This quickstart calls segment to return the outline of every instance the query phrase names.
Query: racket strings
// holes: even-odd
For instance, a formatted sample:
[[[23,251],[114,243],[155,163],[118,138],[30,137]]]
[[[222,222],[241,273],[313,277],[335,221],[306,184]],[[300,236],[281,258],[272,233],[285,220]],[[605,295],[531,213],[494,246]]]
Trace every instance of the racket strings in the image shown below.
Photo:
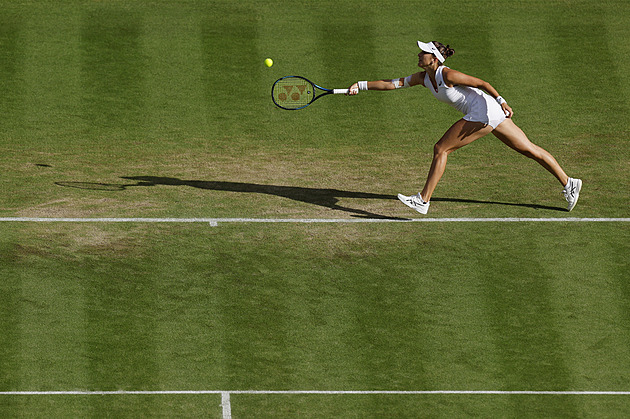
[[[272,95],[274,102],[281,107],[289,109],[295,109],[303,107],[307,105],[313,100],[314,94],[314,87],[307,81],[298,77],[289,77],[278,80],[274,85]]]

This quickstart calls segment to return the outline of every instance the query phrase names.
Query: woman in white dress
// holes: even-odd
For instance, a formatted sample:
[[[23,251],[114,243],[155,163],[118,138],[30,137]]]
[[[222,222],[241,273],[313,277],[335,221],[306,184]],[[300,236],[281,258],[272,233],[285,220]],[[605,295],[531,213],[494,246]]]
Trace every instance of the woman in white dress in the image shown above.
[[[531,142],[524,133],[511,119],[513,112],[511,108],[492,85],[485,81],[449,68],[443,65],[444,61],[454,53],[453,49],[438,42],[425,43],[417,41],[420,49],[418,66],[425,70],[403,78],[389,80],[361,81],[353,84],[349,90],[349,95],[356,95],[362,90],[392,90],[420,85],[429,89],[437,99],[450,105],[463,113],[464,117],[451,126],[435,145],[433,159],[425,186],[422,191],[415,195],[407,196],[401,194],[397,195],[403,203],[423,214],[427,213],[432,194],[444,172],[448,155],[452,152],[492,132],[497,138],[516,151],[536,161],[557,178],[564,188],[563,192],[568,203],[568,211],[571,211],[577,202],[582,184],[581,180],[568,177],[556,160],[549,152]]]

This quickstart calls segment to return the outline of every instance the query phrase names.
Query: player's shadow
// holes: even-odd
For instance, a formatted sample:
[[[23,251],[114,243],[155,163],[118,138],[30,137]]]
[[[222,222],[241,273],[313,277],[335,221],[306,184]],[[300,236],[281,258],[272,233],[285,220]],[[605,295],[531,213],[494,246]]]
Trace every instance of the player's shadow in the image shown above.
[[[397,196],[393,195],[362,192],[347,191],[336,189],[283,186],[236,182],[216,181],[183,180],[175,178],[148,176],[133,176],[121,178],[137,181],[137,184],[124,186],[153,186],[158,185],[181,186],[187,186],[201,189],[247,193],[256,193],[279,196],[294,200],[351,213],[356,216],[372,218],[395,219],[400,218],[383,216],[366,211],[345,207],[338,205],[339,198],[380,199],[386,199],[397,200]],[[434,197],[431,201],[440,202],[451,202],[494,205],[523,207],[535,209],[558,211],[567,211],[563,208],[534,204],[529,204],[489,201],[454,198],[444,198]]]
[[[545,210],[567,212],[566,208],[560,207],[556,207],[534,204],[511,203],[507,202],[486,201],[469,199],[451,198],[436,198],[431,198],[431,202],[450,202],[463,203],[478,204],[495,205],[508,206],[523,207],[527,208]]]
[[[116,191],[124,190],[130,187],[148,187],[160,185],[175,186],[185,186],[208,190],[264,194],[277,196],[349,213],[356,217],[388,219],[402,219],[397,217],[389,217],[357,209],[345,207],[338,204],[340,198],[377,199],[398,200],[394,195],[347,191],[336,189],[283,186],[236,182],[187,180],[168,177],[144,176],[121,177],[137,183],[111,184],[87,182],[54,182],[60,186],[82,189]],[[514,203],[443,197],[434,197],[431,202],[446,202],[493,205],[521,207],[534,209],[566,212],[566,208],[532,204]]]
[[[137,181],[136,185],[125,185],[125,187],[166,185],[171,186],[187,186],[195,188],[208,190],[263,194],[278,196],[327,208],[347,212],[356,217],[387,219],[400,219],[395,217],[389,217],[362,210],[342,206],[338,204],[340,198],[371,199],[398,199],[393,195],[348,191],[325,188],[313,188],[286,186],[269,185],[249,183],[222,181],[211,181],[185,180],[168,177],[142,176],[122,177],[122,178]]]

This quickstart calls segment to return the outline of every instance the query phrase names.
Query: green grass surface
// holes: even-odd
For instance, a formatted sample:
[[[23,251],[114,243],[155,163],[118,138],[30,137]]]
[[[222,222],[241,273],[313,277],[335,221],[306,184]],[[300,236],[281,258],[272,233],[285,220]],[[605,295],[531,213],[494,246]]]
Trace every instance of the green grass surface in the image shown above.
[[[417,71],[415,40],[439,40],[456,48],[448,66],[489,80],[516,110],[515,121],[538,144],[551,151],[569,175],[584,179],[583,192],[574,213],[566,213],[560,185],[546,171],[489,136],[449,156],[447,171],[432,200],[430,217],[629,217],[630,52],[629,7],[626,1],[427,2],[286,2],[124,1],[0,2],[0,187],[0,217],[102,217],[409,218],[417,216],[395,198],[396,193],[415,193],[424,183],[434,142],[460,116],[421,88],[321,99],[306,110],[290,112],[274,108],[269,96],[272,82],[285,74],[301,74],[327,87],[346,87],[356,80],[401,77]],[[627,223],[275,224],[81,224],[1,222],[0,231],[0,392],[76,390],[537,390],[630,391],[630,229]],[[236,395],[231,396],[233,417],[621,417],[630,415],[630,396],[438,395]],[[221,417],[221,396],[216,395],[0,396],[0,415],[7,417],[164,416]],[[273,68],[262,65],[266,56],[275,59]]]

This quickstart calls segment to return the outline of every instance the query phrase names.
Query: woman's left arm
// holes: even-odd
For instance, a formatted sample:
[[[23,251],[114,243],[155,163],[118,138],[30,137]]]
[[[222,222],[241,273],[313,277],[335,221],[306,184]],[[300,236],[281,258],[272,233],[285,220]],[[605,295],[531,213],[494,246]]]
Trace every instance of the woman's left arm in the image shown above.
[[[489,83],[476,77],[470,76],[452,69],[445,68],[442,73],[446,84],[450,86],[457,85],[469,86],[470,87],[479,88],[485,91],[498,101],[504,112],[508,118],[511,118],[513,114],[511,107],[503,100],[496,89]]]

